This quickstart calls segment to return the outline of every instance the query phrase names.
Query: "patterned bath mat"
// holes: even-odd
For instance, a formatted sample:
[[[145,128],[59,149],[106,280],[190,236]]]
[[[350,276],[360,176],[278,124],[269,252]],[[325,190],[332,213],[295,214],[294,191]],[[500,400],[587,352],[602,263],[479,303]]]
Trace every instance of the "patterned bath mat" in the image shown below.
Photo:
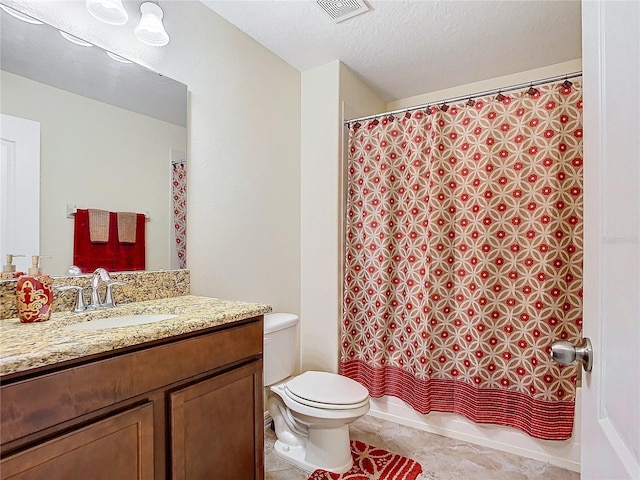
[[[308,480],[415,480],[422,471],[421,465],[413,460],[403,456],[391,453],[383,449],[369,445],[359,441],[351,441],[351,451],[354,462],[353,466],[347,473],[339,474],[318,470],[314,471]]]

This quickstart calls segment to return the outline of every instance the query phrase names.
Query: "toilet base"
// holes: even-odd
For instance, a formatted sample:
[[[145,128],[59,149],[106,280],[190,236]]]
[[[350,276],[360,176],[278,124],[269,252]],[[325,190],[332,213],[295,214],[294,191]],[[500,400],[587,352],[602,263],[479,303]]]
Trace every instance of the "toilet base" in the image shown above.
[[[310,473],[318,469],[321,469],[340,474],[349,471],[353,465],[353,460],[350,452],[350,448],[347,448],[348,456],[348,461],[344,462],[339,462],[338,466],[334,463],[330,466],[314,464],[307,461],[307,446],[293,446],[287,445],[277,439],[274,445],[275,453],[281,458],[287,462]]]
[[[286,461],[308,472],[312,472],[319,469],[340,474],[350,470],[353,464],[350,447],[350,441],[348,424],[365,414],[369,408],[368,404],[364,407],[350,411],[348,418],[337,419],[329,417],[332,412],[315,410],[306,414],[291,410],[287,407],[278,393],[278,389],[271,388],[275,393],[269,396],[267,404],[274,423],[277,440],[274,446],[277,455]],[[325,418],[309,415],[309,413],[324,414],[330,418]],[[301,408],[310,410],[303,405],[297,405]]]

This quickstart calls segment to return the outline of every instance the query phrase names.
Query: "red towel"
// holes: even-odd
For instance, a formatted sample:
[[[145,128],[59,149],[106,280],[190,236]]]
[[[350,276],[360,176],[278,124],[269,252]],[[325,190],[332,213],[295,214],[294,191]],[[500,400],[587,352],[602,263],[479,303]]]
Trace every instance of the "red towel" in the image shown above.
[[[135,243],[120,243],[118,239],[117,227],[115,234],[114,241],[116,244],[116,256],[115,267],[116,271],[145,270],[145,214],[136,214],[136,238]],[[112,213],[111,221],[117,223],[117,214]]]
[[[77,209],[74,224],[74,245],[73,264],[79,267],[83,273],[92,273],[96,268],[101,267],[109,271],[115,271],[115,243],[111,241],[104,243],[92,243],[90,239],[89,228],[89,215],[87,209]],[[116,227],[115,221],[110,217],[109,234],[109,238],[112,238],[112,232]]]
[[[74,244],[73,263],[80,268],[83,273],[92,273],[98,266],[110,271],[121,271],[144,270],[146,266],[145,261],[146,252],[145,245],[145,214],[137,214],[137,221],[136,242],[132,244],[120,244],[118,240],[117,217],[116,212],[110,212],[109,233],[109,241],[103,245],[90,242],[88,209],[78,209],[75,216],[74,227]]]

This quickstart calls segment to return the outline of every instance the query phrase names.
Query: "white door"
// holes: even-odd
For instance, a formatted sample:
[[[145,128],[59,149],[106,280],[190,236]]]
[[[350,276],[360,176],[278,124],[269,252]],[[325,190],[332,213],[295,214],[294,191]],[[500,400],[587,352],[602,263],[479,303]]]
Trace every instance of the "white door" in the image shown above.
[[[640,479],[640,171],[640,1],[597,1],[587,0],[582,3],[583,27],[584,132],[585,195],[584,335],[592,340],[594,352],[593,372],[583,374],[582,443],[581,473],[583,479]]]
[[[25,258],[15,258],[16,270],[26,272],[31,263],[30,256],[39,254],[40,173],[40,123],[38,122],[2,114],[0,118],[0,145],[1,151],[0,172],[0,260],[5,264],[5,254],[23,254]]]

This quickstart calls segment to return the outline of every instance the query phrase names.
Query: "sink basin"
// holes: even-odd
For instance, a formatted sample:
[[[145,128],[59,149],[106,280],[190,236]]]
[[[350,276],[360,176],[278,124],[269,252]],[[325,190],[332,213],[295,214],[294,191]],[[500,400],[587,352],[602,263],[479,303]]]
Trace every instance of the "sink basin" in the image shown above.
[[[63,328],[67,330],[90,330],[105,329],[134,326],[153,323],[177,317],[175,314],[132,314],[134,315],[129,315],[106,318],[102,318],[90,321],[73,324]]]

